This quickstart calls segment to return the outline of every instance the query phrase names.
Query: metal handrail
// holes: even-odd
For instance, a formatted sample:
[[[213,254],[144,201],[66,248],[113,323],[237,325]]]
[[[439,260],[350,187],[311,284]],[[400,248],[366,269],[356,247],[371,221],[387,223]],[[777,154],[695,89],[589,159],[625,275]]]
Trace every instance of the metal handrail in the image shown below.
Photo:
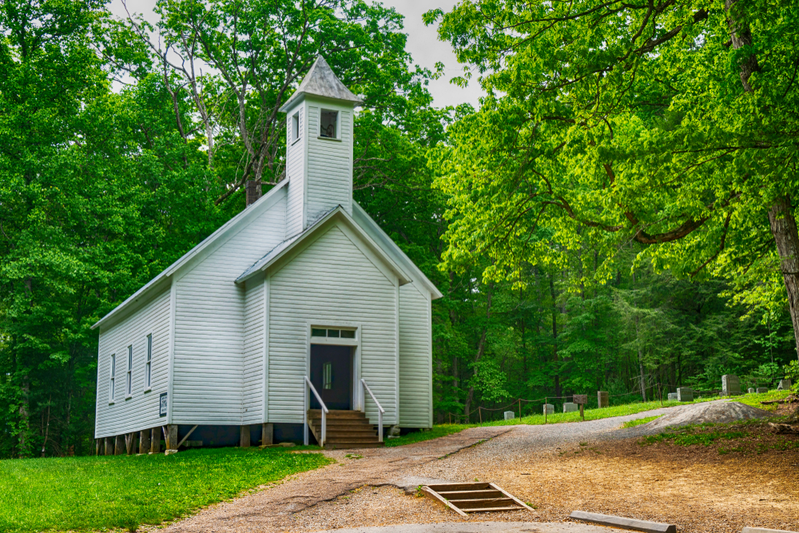
[[[361,379],[362,388],[366,390],[369,394],[376,405],[378,409],[378,434],[379,442],[383,442],[383,415],[385,411],[382,407],[374,394],[364,379]],[[362,411],[366,412],[365,411],[365,395],[362,407]]]
[[[326,441],[326,416],[329,411],[319,394],[307,376],[305,376],[304,380],[320,404],[321,408],[321,437],[319,445],[323,447]],[[304,405],[304,443],[307,447],[309,443],[308,409],[309,410],[307,395],[303,393]]]

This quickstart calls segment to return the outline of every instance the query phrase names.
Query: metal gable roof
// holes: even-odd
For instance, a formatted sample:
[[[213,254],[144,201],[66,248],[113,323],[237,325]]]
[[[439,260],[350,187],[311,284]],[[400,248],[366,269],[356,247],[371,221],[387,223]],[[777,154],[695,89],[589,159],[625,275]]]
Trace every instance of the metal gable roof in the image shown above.
[[[95,329],[108,321],[113,317],[117,316],[134,302],[149,294],[162,280],[170,276],[196,256],[206,249],[235,226],[252,215],[268,204],[271,204],[270,199],[276,196],[277,191],[285,187],[289,180],[282,180],[260,199],[231,219],[150,281],[94,324],[90,329]]]
[[[358,224],[390,255],[401,265],[408,269],[432,295],[432,299],[438,299],[444,296],[437,288],[404,252],[393,240],[390,236],[383,231],[380,227],[357,202],[353,201],[353,217]]]

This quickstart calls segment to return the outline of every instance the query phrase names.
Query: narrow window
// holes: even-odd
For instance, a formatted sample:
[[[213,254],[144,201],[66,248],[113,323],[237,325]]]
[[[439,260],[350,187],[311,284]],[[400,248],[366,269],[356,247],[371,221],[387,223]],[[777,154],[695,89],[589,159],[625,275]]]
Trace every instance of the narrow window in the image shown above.
[[[343,330],[342,328],[341,333],[341,338],[355,339],[355,330]]]
[[[109,391],[109,401],[113,402],[115,398],[115,354],[111,354],[110,374]]]
[[[321,110],[320,131],[320,137],[329,138],[337,138],[338,134],[337,125],[338,113],[337,111],[325,110]]]
[[[332,389],[332,363],[326,362],[323,366],[323,389],[329,390]]]
[[[312,328],[312,330],[311,335],[315,337],[325,337],[326,335],[326,331],[325,329],[317,328]]]
[[[151,387],[151,375],[152,353],[152,333],[147,336],[147,348],[145,370],[145,390],[149,390]]]
[[[339,338],[340,336],[340,330],[336,329],[328,329],[327,331],[329,339],[330,338]]]
[[[294,141],[298,140],[300,135],[300,122],[299,111],[292,116],[291,121],[291,140]]]
[[[133,351],[132,346],[128,346],[128,351],[127,370],[126,377],[126,396],[130,396],[132,393],[132,369]]]

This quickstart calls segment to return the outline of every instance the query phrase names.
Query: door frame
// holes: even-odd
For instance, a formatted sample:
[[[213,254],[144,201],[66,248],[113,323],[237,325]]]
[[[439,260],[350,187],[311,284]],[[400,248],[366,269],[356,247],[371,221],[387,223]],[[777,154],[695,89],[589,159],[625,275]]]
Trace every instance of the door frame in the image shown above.
[[[362,410],[363,402],[360,385],[361,367],[361,324],[353,322],[320,320],[316,321],[306,321],[306,350],[305,375],[310,378],[311,356],[311,344],[345,346],[353,348],[352,359],[352,376],[351,404],[353,410]],[[312,337],[311,332],[312,328],[338,329],[342,328],[355,330],[355,339],[317,337]],[[310,389],[304,384],[305,405],[310,405]]]

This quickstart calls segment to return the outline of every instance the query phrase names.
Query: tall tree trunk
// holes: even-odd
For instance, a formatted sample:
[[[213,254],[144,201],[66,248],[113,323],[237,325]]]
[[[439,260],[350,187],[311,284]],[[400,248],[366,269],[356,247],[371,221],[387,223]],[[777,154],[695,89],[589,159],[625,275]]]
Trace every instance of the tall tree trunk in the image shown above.
[[[799,235],[788,195],[787,194],[777,198],[768,213],[771,231],[780,257],[780,264],[789,303],[789,307],[795,339],[797,355],[799,360]],[[733,10],[739,0],[725,0],[725,4],[730,32],[732,48],[736,50],[753,44],[753,39],[750,28],[736,20]],[[749,82],[752,74],[760,70],[759,64],[756,56],[752,54],[742,59],[739,65],[742,86],[745,92],[754,92]]]
[[[20,457],[27,457],[29,454],[30,439],[29,430],[30,426],[29,415],[29,402],[30,384],[28,376],[26,375],[22,378],[21,395],[21,401],[19,409],[19,448],[18,452]]]
[[[494,285],[492,281],[487,287],[486,322],[479,340],[473,366],[473,376],[477,376],[478,371],[477,364],[483,355],[485,350],[485,345],[487,334],[488,324],[491,317],[492,297],[493,287]],[[474,390],[474,380],[470,384],[466,400],[464,406],[464,414],[467,418],[467,423],[468,421],[469,411],[473,400]]]
[[[792,211],[789,197],[781,196],[774,204],[768,213],[771,231],[780,257],[780,265],[788,298],[790,312],[796,344],[797,357],[799,360],[799,235],[795,218]]]
[[[552,325],[553,347],[553,363],[557,364],[559,360],[557,338],[558,338],[557,325],[557,311],[556,296],[554,286],[553,274],[549,279],[550,294],[552,301]],[[554,379],[555,397],[561,397],[561,390],[560,377],[558,373],[555,373]]]
[[[641,343],[639,328],[639,323],[640,317],[636,314],[634,321],[635,325],[638,360],[640,389],[643,401],[647,401],[646,391],[645,376]]]

